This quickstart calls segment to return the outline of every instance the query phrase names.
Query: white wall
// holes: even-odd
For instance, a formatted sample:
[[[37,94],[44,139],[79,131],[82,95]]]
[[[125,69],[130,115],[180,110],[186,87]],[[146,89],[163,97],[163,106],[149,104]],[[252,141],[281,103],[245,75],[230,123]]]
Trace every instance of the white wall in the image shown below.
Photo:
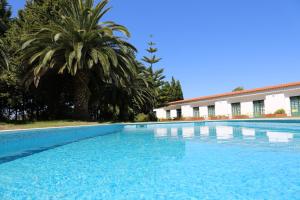
[[[253,103],[252,101],[250,102],[241,102],[241,115],[247,115],[251,117],[253,117]]]
[[[216,116],[223,115],[227,116],[231,114],[231,104],[230,104],[226,101],[219,101],[215,102],[215,114]]]
[[[232,115],[231,110],[231,103],[240,102],[241,104],[241,115],[246,115],[253,118],[253,100],[264,99],[265,109],[265,114],[270,114],[274,113],[277,109],[284,109],[290,117],[291,113],[290,96],[300,96],[300,87],[291,89],[287,89],[283,91],[274,91],[273,94],[271,92],[261,93],[257,93],[253,94],[229,97],[215,102],[213,100],[205,101],[193,102],[189,105],[180,105],[180,104],[167,109],[171,109],[171,118],[177,118],[177,113],[175,108],[181,108],[182,112],[182,117],[193,117],[193,107],[199,106],[200,117],[208,117],[208,109],[207,105],[211,105],[215,104],[215,115],[223,115],[230,116]],[[160,108],[159,109],[155,109],[158,119],[166,119],[166,108]]]
[[[190,105],[184,105],[181,107],[182,111],[182,117],[193,117],[193,107]]]
[[[154,110],[156,113],[156,117],[159,119],[166,119],[166,111],[162,108],[158,108],[160,109],[154,109]]]
[[[207,117],[208,115],[208,107],[206,106],[203,106],[199,107],[200,118],[201,117]]]
[[[277,94],[267,95],[265,98],[265,114],[273,114],[276,110],[281,109],[286,109],[285,95],[282,92],[281,94]]]
[[[286,112],[287,115],[290,116],[291,116],[291,108],[290,97],[285,97],[284,104],[284,108]]]
[[[174,111],[174,109],[170,111],[171,118],[176,118],[177,117],[177,113],[176,108]]]

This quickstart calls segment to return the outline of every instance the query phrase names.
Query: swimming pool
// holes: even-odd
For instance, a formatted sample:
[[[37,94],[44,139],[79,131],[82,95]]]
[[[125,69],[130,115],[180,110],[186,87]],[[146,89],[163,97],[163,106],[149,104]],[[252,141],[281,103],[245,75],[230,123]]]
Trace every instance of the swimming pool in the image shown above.
[[[0,199],[131,199],[269,199],[300,199],[300,123],[238,122],[203,122],[198,123],[122,125],[96,126],[90,127],[51,129],[5,133],[0,134]]]

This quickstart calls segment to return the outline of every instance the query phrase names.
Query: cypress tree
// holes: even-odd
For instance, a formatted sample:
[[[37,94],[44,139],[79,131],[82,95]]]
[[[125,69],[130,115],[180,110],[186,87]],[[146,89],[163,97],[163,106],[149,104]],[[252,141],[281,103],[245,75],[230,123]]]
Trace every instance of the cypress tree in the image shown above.
[[[182,100],[183,98],[183,94],[181,84],[179,80],[177,80],[176,83],[176,100]]]

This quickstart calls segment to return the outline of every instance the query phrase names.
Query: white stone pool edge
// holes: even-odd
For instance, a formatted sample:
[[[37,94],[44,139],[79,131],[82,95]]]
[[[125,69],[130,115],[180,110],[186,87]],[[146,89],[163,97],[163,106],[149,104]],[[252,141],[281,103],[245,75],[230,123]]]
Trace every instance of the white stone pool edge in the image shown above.
[[[221,120],[212,120],[186,121],[176,121],[156,122],[144,122],[124,123],[108,123],[100,124],[82,125],[68,126],[50,127],[36,128],[20,129],[0,130],[0,134],[3,133],[15,132],[22,131],[38,130],[55,129],[71,128],[86,127],[100,126],[119,125],[131,125],[150,124],[167,124],[186,123],[193,123],[198,122],[196,123],[203,122],[228,122],[241,121],[239,122],[248,121],[254,121],[252,122],[259,121],[270,121],[268,122],[277,121],[292,121],[299,120],[299,124],[300,122],[300,118],[258,118],[254,119],[241,119]]]

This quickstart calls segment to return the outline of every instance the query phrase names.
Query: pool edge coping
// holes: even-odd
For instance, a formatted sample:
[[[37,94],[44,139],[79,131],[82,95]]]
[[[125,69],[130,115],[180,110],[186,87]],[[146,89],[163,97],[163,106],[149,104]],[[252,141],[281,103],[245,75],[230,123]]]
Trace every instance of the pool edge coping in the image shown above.
[[[3,133],[15,132],[22,131],[38,130],[55,129],[71,128],[84,127],[102,126],[115,125],[131,125],[150,124],[167,124],[186,123],[192,123],[211,122],[227,122],[242,121],[240,122],[247,121],[245,122],[250,121],[279,121],[277,120],[286,121],[299,120],[300,122],[300,118],[271,118],[273,119],[267,118],[258,118],[254,119],[240,119],[220,120],[203,120],[183,121],[175,121],[155,122],[133,122],[113,123],[96,124],[84,125],[65,126],[61,126],[55,127],[56,126],[48,127],[36,128],[18,129],[0,130],[0,134]]]
[[[65,126],[59,126],[55,127],[55,126],[48,127],[34,128],[18,129],[12,129],[4,130],[0,130],[0,134],[2,133],[13,132],[24,131],[37,130],[54,129],[72,128],[81,127],[88,127],[97,126],[114,125],[119,125],[116,123],[117,124],[112,124],[106,123],[108,124],[95,124],[81,125]]]

